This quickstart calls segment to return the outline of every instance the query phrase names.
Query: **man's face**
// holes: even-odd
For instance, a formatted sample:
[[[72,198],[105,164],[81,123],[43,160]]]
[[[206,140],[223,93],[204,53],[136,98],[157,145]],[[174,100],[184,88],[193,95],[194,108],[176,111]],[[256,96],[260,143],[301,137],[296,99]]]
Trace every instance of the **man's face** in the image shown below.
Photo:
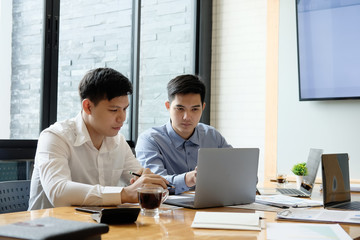
[[[204,108],[205,106],[205,102],[202,106],[200,94],[195,94],[191,93],[189,94],[176,94],[172,102],[166,101],[165,105],[169,112],[172,123],[172,126],[176,133],[182,137],[182,138],[187,139],[191,136],[195,128],[199,122]]]
[[[126,119],[126,110],[129,105],[129,100],[127,95],[125,96],[116,97],[110,100],[105,99],[100,101],[96,106],[90,101],[91,109],[90,108],[91,113],[89,119],[88,130],[92,137],[101,138],[108,136],[109,137],[117,135],[123,125],[123,124]]]

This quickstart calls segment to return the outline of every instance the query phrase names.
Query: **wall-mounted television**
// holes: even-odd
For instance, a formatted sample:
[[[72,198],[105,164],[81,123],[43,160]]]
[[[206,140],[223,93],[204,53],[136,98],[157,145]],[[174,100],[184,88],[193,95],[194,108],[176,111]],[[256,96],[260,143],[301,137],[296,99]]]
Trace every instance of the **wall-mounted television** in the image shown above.
[[[299,97],[300,101],[313,100],[353,99],[360,99],[360,0],[296,0],[297,31],[299,84]]]

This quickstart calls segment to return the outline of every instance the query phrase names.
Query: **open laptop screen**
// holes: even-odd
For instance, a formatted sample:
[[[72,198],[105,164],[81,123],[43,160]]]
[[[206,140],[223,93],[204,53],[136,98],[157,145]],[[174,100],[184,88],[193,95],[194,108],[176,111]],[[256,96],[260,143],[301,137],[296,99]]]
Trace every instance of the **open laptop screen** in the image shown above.
[[[349,164],[349,159],[348,154],[344,153],[340,154],[322,154],[322,172],[323,190],[323,194],[324,208],[338,203],[344,202],[351,201],[350,189]]]
[[[164,203],[191,208],[203,208],[244,204],[251,203],[255,201],[259,154],[259,148],[200,148],[198,154],[197,174],[195,198],[191,201],[188,197],[184,198],[168,198]]]
[[[317,174],[319,167],[321,159],[321,154],[322,156],[323,150],[321,149],[315,149],[311,148],[309,152],[308,159],[306,163],[306,166],[308,170],[308,175],[307,175],[303,177],[303,181],[301,185],[301,190],[310,194],[312,192]]]

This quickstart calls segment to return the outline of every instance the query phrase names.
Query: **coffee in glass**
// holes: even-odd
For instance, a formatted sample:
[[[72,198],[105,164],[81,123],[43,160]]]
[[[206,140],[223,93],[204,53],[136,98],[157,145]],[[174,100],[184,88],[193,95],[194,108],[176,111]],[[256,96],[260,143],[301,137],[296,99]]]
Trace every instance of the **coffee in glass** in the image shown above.
[[[159,215],[159,208],[161,204],[162,203],[166,200],[169,194],[169,191],[160,187],[143,187],[137,189],[138,193],[139,203],[141,210],[141,214],[145,216],[158,217]]]

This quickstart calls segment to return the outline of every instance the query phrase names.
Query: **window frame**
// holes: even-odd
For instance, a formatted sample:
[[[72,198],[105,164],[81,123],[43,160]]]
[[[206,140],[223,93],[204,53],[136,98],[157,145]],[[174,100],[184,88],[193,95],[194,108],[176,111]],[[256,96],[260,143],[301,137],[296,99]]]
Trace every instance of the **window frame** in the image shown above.
[[[52,124],[56,122],[57,116],[58,72],[59,31],[60,13],[60,0],[44,0],[43,42],[43,53],[42,66],[40,120],[40,132]],[[194,64],[195,74],[200,76],[204,81],[207,88],[205,99],[207,105],[200,121],[209,125],[210,121],[211,58],[212,30],[212,12],[213,0],[194,0],[195,18],[194,59]],[[132,49],[131,61],[132,61],[130,82],[133,82],[134,92],[130,97],[131,109],[130,133],[131,139],[126,139],[130,142],[136,143],[138,135],[138,101],[139,81],[140,41],[141,5],[141,0],[133,0]],[[0,139],[0,159],[11,160],[30,159],[34,159],[38,140]]]

